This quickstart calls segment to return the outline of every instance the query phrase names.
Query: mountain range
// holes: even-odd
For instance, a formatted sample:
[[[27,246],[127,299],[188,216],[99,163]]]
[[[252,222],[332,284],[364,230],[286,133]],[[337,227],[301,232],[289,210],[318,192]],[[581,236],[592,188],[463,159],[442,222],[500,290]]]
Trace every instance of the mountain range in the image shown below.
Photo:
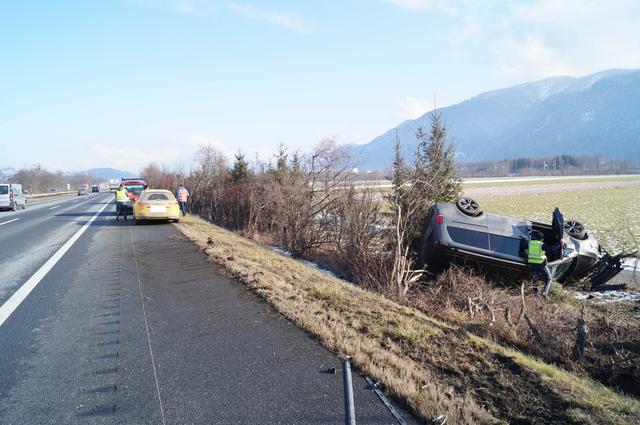
[[[629,159],[640,163],[640,70],[609,70],[579,78],[564,76],[551,78],[484,93],[457,104],[439,109],[448,130],[449,139],[455,142],[458,162],[465,162],[520,157],[537,157],[563,154],[578,155],[601,155],[613,159]],[[430,121],[429,112],[422,116],[402,123],[364,145],[347,145],[360,160],[359,167],[366,169],[384,169],[391,165],[396,134],[400,140],[405,158],[412,158],[416,145],[415,132],[421,127],[428,132]]]
[[[134,174],[128,171],[120,170],[112,168],[94,168],[79,172],[65,172],[64,175],[83,174],[87,174],[97,179],[105,181],[111,179],[115,179],[136,177]],[[8,178],[14,175],[18,170],[12,167],[0,167],[0,176],[3,178]]]

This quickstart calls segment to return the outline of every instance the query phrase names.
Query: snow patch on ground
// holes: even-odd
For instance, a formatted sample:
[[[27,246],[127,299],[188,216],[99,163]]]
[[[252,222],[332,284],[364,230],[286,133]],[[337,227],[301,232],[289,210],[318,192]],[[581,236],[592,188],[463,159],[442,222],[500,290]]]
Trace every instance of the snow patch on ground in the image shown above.
[[[622,265],[625,270],[640,272],[640,259],[636,258],[627,258],[623,261]]]
[[[326,275],[336,278],[339,277],[329,270],[328,270],[314,262],[307,260],[301,260],[304,264],[317,270]],[[285,256],[289,257],[293,257],[292,253],[285,249],[278,247],[273,247],[272,245],[271,250]]]
[[[271,250],[285,256],[292,257],[292,253],[285,249],[278,247],[270,246]]]
[[[579,293],[574,296],[576,300],[585,301],[590,301],[600,303],[627,302],[635,302],[640,301],[640,293],[633,292],[621,291],[612,290],[612,291],[595,292],[583,293]]]

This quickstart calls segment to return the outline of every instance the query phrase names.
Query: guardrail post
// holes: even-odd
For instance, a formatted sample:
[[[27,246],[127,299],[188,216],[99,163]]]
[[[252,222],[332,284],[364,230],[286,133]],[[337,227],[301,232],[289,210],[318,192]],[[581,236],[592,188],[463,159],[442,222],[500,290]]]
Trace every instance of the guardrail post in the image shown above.
[[[344,393],[345,415],[345,425],[356,425],[355,414],[353,391],[351,373],[350,363],[348,359],[343,362],[343,379]]]

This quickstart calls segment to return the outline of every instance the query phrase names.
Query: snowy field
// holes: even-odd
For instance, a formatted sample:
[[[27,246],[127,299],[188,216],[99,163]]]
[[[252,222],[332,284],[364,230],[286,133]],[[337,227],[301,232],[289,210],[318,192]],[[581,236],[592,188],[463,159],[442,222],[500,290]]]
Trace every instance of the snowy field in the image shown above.
[[[530,191],[526,185],[516,189],[502,187],[482,188],[483,192],[468,190],[464,191],[475,198],[485,211],[550,223],[553,209],[558,206],[567,220],[576,220],[582,222],[604,247],[613,254],[623,251],[627,252],[636,250],[640,241],[640,185],[611,182],[600,182],[604,187],[595,188],[588,184],[579,186],[575,183],[554,183],[552,190],[545,190]]]

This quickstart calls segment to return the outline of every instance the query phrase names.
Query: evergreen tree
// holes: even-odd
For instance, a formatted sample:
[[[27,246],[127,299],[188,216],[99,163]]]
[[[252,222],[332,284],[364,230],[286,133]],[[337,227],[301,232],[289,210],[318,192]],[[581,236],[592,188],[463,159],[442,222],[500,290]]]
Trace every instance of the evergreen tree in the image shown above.
[[[421,184],[426,208],[437,202],[455,202],[459,197],[462,191],[462,181],[455,163],[455,147],[453,143],[447,143],[447,130],[442,120],[441,114],[435,111],[430,114],[431,126],[428,141],[419,144],[419,161],[420,167],[416,169],[416,176],[417,184]]]
[[[249,174],[249,165],[245,158],[244,154],[239,151],[235,156],[235,160],[230,173],[230,178],[233,183],[236,183],[246,179]]]
[[[275,164],[274,177],[277,182],[282,184],[287,173],[288,169],[288,164],[287,166],[288,159],[287,148],[282,142],[279,146],[278,154],[277,152],[275,159]]]
[[[407,179],[407,171],[402,154],[400,141],[398,137],[396,131],[396,136],[394,148],[394,156],[392,174],[392,183],[394,192],[399,192]]]
[[[292,156],[292,157],[290,161],[290,170],[293,175],[298,175],[302,170],[302,163],[299,152],[297,150]]]

